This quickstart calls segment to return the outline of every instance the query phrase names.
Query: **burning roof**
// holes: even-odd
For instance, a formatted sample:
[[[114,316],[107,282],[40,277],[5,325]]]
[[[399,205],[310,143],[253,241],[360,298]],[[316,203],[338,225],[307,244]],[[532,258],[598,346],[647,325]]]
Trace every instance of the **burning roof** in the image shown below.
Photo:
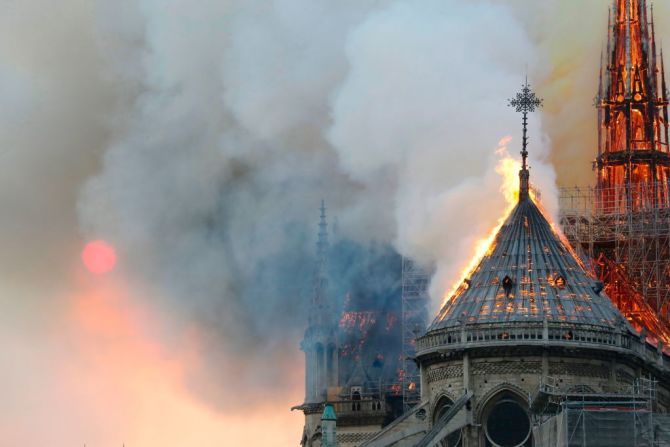
[[[454,295],[441,310],[431,326],[431,330],[471,323],[517,322],[526,321],[552,321],[603,326],[613,326],[625,320],[606,296],[598,291],[599,285],[587,272],[568,246],[563,242],[531,198],[525,197],[520,200],[497,234],[492,245],[472,274],[459,288]]]
[[[496,235],[478,265],[445,304],[432,324],[429,331],[469,324],[532,322],[544,321],[608,327],[627,323],[611,301],[602,293],[602,286],[591,277],[570,246],[552,227],[531,197],[527,159],[527,115],[542,106],[542,100],[536,97],[526,80],[521,90],[508,104],[523,115],[522,167],[519,173],[519,200]]]

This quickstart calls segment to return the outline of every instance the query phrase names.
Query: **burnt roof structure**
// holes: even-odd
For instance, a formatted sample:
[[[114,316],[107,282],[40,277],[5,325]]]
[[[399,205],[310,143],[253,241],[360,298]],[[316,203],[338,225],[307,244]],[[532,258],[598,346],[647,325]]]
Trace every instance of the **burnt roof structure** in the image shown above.
[[[554,230],[531,198],[523,196],[497,234],[492,246],[471,275],[444,306],[428,331],[465,324],[479,324],[513,322],[541,322],[545,319],[551,322],[565,322],[598,326],[611,327],[625,321],[611,302],[600,290],[602,286],[588,275],[569,247]]]

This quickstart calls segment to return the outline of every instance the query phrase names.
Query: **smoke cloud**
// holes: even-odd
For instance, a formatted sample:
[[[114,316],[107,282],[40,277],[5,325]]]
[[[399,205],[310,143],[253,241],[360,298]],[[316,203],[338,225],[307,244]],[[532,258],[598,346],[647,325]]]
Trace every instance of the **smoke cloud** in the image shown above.
[[[209,445],[214,443],[259,444],[259,426],[267,427],[276,445],[295,445],[300,435],[301,415],[287,410],[302,400],[302,361],[298,346],[306,320],[320,198],[327,200],[331,224],[337,219],[337,239],[364,246],[373,240],[436,269],[431,290],[436,307],[473,254],[475,241],[488,234],[505,209],[498,165],[501,140],[511,137],[506,150],[516,158],[520,147],[520,117],[505,105],[520,87],[525,75],[546,103],[542,111],[531,116],[530,173],[551,213],[556,211],[555,184],[588,184],[595,150],[595,111],[591,104],[597,88],[598,55],[604,39],[608,1],[578,2],[356,0],[331,2],[284,0],[129,1],[11,1],[0,2],[0,194],[5,212],[0,220],[2,305],[9,322],[0,329],[3,392],[8,398],[0,413],[0,438],[14,445]],[[97,279],[82,271],[77,258],[85,241],[102,238],[115,246],[120,260],[115,273]],[[670,6],[656,5],[657,33],[669,33],[661,23]],[[187,433],[202,433],[202,439],[185,437]]]

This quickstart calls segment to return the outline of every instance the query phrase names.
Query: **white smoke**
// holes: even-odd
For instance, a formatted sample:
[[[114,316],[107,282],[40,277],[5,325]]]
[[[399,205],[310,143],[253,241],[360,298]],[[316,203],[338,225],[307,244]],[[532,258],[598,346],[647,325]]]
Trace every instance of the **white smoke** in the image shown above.
[[[474,253],[475,241],[488,233],[507,207],[500,191],[501,178],[495,170],[496,160],[494,152],[499,140],[511,134],[519,148],[520,117],[507,107],[506,99],[520,89],[526,67],[530,67],[531,79],[541,73],[544,66],[523,27],[506,5],[435,1],[418,4],[398,2],[368,18],[348,39],[347,53],[351,66],[348,77],[337,91],[333,101],[333,125],[329,132],[330,139],[340,155],[341,166],[362,184],[389,184],[394,207],[388,221],[394,223],[395,242],[401,253],[438,267],[432,293],[437,304]],[[554,193],[554,170],[545,162],[550,146],[543,140],[537,115],[531,119],[533,181],[542,186],[550,198]]]

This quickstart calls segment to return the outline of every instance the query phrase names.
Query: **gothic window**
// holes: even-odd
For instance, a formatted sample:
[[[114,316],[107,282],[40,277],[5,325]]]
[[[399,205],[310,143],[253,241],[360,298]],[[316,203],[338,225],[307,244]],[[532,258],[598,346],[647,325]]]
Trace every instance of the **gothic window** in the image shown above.
[[[625,131],[626,123],[624,112],[620,111],[616,113],[616,115],[613,124],[611,128],[612,136],[612,152],[622,151],[626,149]]]
[[[633,149],[648,149],[646,146],[645,129],[645,125],[643,116],[640,110],[633,109],[631,115],[632,143]]]
[[[326,367],[325,351],[323,345],[319,343],[316,346],[315,352],[316,354],[316,382],[317,392],[320,397],[325,397],[327,384],[326,381],[326,374],[325,365]]]
[[[334,345],[330,344],[328,347],[326,361],[327,365],[327,369],[328,385],[331,386],[335,386],[337,381],[336,373],[337,371],[336,365],[337,359],[337,351]]]
[[[453,401],[446,396],[442,396],[436,405],[433,414],[433,425],[437,424],[453,405]],[[457,430],[439,441],[439,447],[459,447],[462,445],[461,440],[461,431]]]

